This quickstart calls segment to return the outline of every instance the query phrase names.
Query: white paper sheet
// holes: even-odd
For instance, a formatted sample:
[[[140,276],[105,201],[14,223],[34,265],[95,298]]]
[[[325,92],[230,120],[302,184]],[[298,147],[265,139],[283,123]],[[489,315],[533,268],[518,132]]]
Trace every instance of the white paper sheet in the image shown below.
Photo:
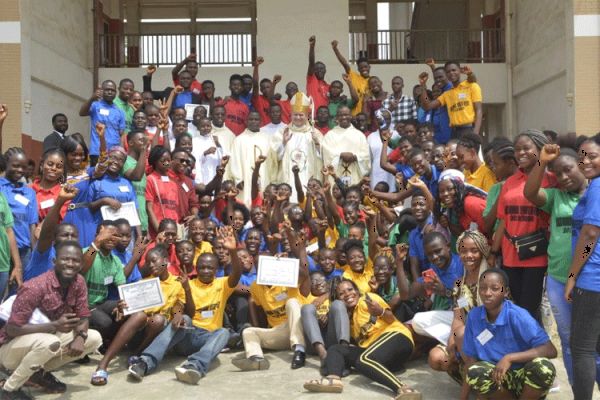
[[[101,206],[101,213],[103,220],[115,220],[123,218],[130,222],[130,226],[140,226],[141,224],[136,207],[135,202],[126,202],[121,204],[120,210],[114,210],[108,206]]]
[[[268,256],[259,256],[257,276],[257,284],[261,285],[280,286],[296,288],[298,285],[299,259],[285,258],[280,258]]]

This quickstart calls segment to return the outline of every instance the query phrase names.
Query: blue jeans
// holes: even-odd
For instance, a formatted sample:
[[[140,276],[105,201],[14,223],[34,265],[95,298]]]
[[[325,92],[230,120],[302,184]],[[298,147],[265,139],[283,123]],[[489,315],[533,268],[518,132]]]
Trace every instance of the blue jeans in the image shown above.
[[[156,369],[166,352],[172,349],[179,355],[188,356],[187,360],[185,364],[193,366],[197,370],[205,376],[211,363],[226,345],[229,339],[229,333],[226,329],[220,328],[212,332],[201,328],[193,327],[191,319],[187,316],[184,317],[186,328],[175,329],[170,322],[165,328],[142,353],[141,358],[147,365],[149,373]]]
[[[571,350],[570,346],[571,328],[572,305],[564,299],[564,294],[565,284],[555,279],[548,275],[546,279],[546,291],[556,323],[562,349],[564,365],[568,376],[569,383],[573,386],[573,371]],[[596,357],[596,381],[600,383],[600,357]]]
[[[26,247],[22,248],[19,248],[18,250],[21,262],[23,269],[28,265],[31,258],[31,254],[32,252],[30,247]]]

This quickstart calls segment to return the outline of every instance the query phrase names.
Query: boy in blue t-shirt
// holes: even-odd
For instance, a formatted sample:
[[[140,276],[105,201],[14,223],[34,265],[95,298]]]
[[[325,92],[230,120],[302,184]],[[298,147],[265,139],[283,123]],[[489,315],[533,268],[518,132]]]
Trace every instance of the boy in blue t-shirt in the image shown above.
[[[469,312],[464,334],[462,353],[465,363],[467,374],[463,388],[463,397],[467,397],[471,389],[479,396],[502,398],[540,399],[545,397],[552,385],[556,374],[555,367],[549,359],[557,357],[557,351],[546,333],[527,311],[508,300],[509,288],[508,277],[504,271],[494,268],[484,272],[480,277],[478,290],[483,306],[476,307]]]
[[[336,269],[336,250],[327,248],[323,248],[319,250],[318,262],[319,260],[317,271],[322,272],[328,282],[337,276],[342,277],[343,271],[339,269]]]

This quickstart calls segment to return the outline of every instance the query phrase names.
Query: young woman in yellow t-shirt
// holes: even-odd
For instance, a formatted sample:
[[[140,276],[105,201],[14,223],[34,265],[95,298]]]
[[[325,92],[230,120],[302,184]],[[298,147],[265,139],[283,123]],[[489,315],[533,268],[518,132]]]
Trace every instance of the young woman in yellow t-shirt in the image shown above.
[[[343,371],[346,365],[350,365],[364,375],[389,388],[396,394],[396,399],[409,400],[420,400],[422,396],[419,392],[404,385],[391,371],[398,370],[409,358],[412,353],[414,345],[411,333],[403,324],[396,320],[389,307],[382,298],[373,293],[361,295],[355,283],[344,278],[336,288],[337,296],[345,304],[350,318],[351,336],[356,345],[338,344],[331,346],[328,350],[325,362],[325,372],[329,375],[318,380],[307,381],[304,385],[305,389],[315,392],[322,392],[341,393],[343,389],[341,379]]]

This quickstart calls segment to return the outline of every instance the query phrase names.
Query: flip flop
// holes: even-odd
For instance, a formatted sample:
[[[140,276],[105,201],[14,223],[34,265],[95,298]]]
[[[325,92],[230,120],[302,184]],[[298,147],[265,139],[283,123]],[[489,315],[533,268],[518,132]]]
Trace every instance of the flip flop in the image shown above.
[[[103,386],[107,384],[108,378],[108,372],[105,370],[97,370],[92,374],[91,383],[92,385],[97,386]]]
[[[304,383],[303,387],[307,390],[312,392],[329,393],[341,393],[343,390],[343,384],[339,378],[328,377],[324,377],[316,380],[311,380]]]
[[[415,389],[409,388],[408,386],[404,386],[399,389],[397,396],[396,395],[395,400],[422,400],[422,396],[420,392]]]

